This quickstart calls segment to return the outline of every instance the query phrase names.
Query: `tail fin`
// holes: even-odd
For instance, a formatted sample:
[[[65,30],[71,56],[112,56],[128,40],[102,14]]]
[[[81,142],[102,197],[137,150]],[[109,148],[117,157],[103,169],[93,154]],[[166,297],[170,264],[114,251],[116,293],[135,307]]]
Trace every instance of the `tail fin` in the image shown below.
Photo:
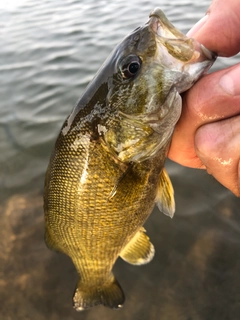
[[[78,311],[82,311],[101,304],[107,307],[116,309],[121,308],[123,304],[125,299],[123,291],[116,279],[112,275],[108,281],[101,286],[91,287],[93,286],[88,286],[84,285],[79,281],[73,298],[74,308]]]

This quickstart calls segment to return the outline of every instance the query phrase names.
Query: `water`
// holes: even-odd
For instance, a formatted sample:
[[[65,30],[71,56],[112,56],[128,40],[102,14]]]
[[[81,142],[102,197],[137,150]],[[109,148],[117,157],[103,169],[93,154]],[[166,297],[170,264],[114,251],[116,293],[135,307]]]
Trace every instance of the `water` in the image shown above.
[[[204,172],[181,167],[171,162],[167,164],[175,189],[177,209],[175,217],[172,221],[155,210],[145,226],[156,249],[156,256],[148,266],[135,267],[118,260],[115,269],[115,273],[126,294],[126,302],[122,310],[115,311],[100,307],[80,314],[71,309],[71,300],[77,276],[70,260],[63,255],[50,252],[43,243],[43,224],[42,193],[44,176],[50,153],[63,121],[77,101],[89,81],[116,44],[128,33],[145,22],[150,11],[160,5],[172,22],[185,33],[205,13],[210,1],[187,0],[151,1],[125,1],[27,0],[0,2],[0,102],[0,238],[0,320],[46,319],[50,320],[61,319],[67,320],[80,319],[150,319],[173,320],[240,319],[240,282],[239,278],[240,258],[239,200]],[[239,62],[239,56],[229,59],[221,59],[214,65],[214,70]]]

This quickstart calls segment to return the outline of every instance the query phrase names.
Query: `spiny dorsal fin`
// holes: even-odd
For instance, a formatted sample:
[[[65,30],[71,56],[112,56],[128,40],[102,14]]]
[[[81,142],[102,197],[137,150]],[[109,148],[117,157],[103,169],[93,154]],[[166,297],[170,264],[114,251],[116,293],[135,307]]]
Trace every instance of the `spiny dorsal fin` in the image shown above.
[[[74,308],[78,311],[82,311],[101,304],[107,307],[116,309],[121,308],[123,304],[125,299],[123,291],[115,277],[111,274],[109,278],[105,283],[100,286],[87,286],[82,283],[81,280],[78,283],[73,299]]]
[[[166,168],[163,168],[158,187],[157,197],[156,198],[156,202],[157,206],[161,212],[170,217],[173,218],[175,210],[175,206],[174,193],[173,187],[169,177],[165,169]]]
[[[135,235],[127,245],[125,246],[120,255],[121,258],[127,262],[134,265],[140,265],[145,264],[151,261],[153,257],[155,252],[154,247],[150,241],[149,242],[149,238],[145,233],[145,229],[141,228]]]

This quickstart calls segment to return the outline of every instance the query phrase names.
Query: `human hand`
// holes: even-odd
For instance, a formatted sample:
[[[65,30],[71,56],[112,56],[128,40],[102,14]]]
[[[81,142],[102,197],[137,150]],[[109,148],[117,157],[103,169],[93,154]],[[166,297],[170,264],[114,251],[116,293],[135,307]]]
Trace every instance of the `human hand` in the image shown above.
[[[206,75],[195,84],[183,97],[183,108],[182,115],[176,127],[169,152],[169,158],[185,166],[205,169],[217,179],[222,184],[236,195],[240,197],[240,63],[235,66]],[[218,55],[230,57],[236,54],[240,51],[240,9],[239,0],[213,0],[206,16],[194,26],[188,35],[195,38],[209,49],[217,53]]]

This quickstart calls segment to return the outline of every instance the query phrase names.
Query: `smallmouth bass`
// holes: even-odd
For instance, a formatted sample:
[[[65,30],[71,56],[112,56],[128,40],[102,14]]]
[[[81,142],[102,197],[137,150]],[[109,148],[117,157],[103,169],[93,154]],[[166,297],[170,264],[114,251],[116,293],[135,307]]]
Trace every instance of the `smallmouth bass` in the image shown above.
[[[100,304],[113,308],[120,308],[124,302],[124,294],[118,282],[112,273],[112,267],[119,256],[126,261],[135,265],[148,263],[154,257],[154,248],[146,234],[143,225],[156,203],[160,210],[173,218],[175,207],[172,184],[164,168],[164,164],[174,127],[180,116],[182,104],[180,93],[189,89],[212,64],[216,58],[214,54],[193,39],[187,37],[175,28],[160,9],[156,8],[150,15],[148,22],[135,30],[118,45],[100,69],[83,94],[78,103],[64,123],[58,138],[46,173],[44,197],[45,225],[45,240],[48,247],[66,254],[71,258],[80,276],[73,299],[74,307],[77,311],[84,310]]]

